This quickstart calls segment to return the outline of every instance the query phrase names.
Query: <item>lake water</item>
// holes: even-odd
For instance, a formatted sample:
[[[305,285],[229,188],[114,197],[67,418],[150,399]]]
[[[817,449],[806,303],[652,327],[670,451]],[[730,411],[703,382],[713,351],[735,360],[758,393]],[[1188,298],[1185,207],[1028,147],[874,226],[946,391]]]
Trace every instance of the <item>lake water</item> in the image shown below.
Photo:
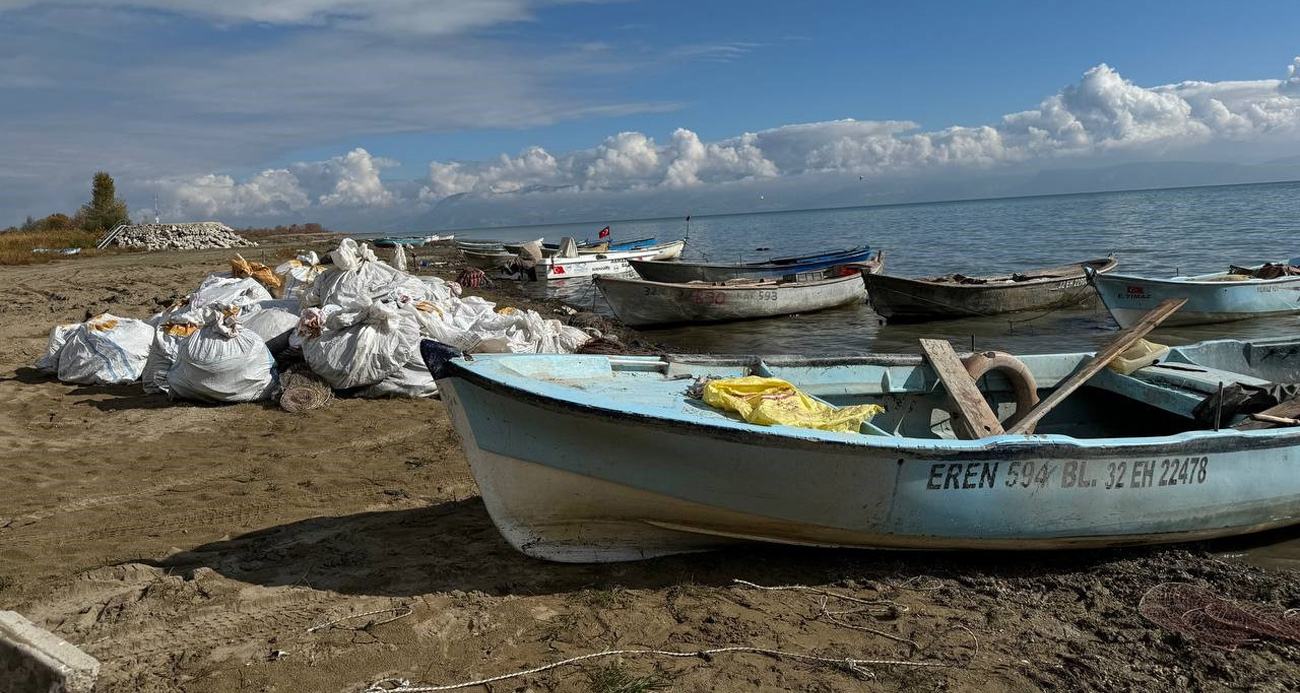
[[[1225,271],[1228,265],[1283,260],[1300,255],[1300,183],[1280,183],[771,213],[694,217],[688,229],[684,219],[609,222],[614,238],[689,238],[683,258],[725,262],[804,254],[816,250],[865,244],[886,251],[886,272],[908,277],[958,273],[971,275],[1054,266],[1115,253],[1122,272],[1160,276]],[[1108,339],[1117,328],[1104,309],[1059,311],[1028,322],[1018,322],[1031,315],[963,319],[914,325],[884,325],[866,304],[805,315],[729,324],[648,330],[646,337],[676,350],[733,353],[840,354],[874,352],[917,352],[919,337],[949,338],[963,345],[973,338],[978,348],[1023,352],[1089,350]],[[1227,336],[1264,337],[1300,329],[1300,318],[1172,329],[1158,332],[1157,339],[1174,344]],[[594,239],[605,222],[457,231],[457,237],[523,240],[544,236],[553,241],[564,235]],[[528,290],[610,313],[587,279],[530,284]]]
[[[1300,183],[1282,183],[773,213],[693,218],[688,231],[684,219],[610,222],[615,239],[654,236],[664,241],[688,236],[685,258],[732,261],[805,254],[816,250],[866,244],[886,251],[888,272],[908,277],[958,272],[969,275],[1047,267],[1115,253],[1123,272],[1160,276],[1225,271],[1229,265],[1283,260],[1300,256]],[[864,304],[805,315],[737,323],[649,330],[646,337],[675,350],[726,353],[844,354],[870,352],[917,352],[919,337],[949,338],[963,345],[973,338],[979,349],[1002,349],[1013,353],[1091,350],[1112,337],[1118,328],[1104,309],[1059,311],[1029,322],[1010,323],[1030,316],[1017,315],[894,326],[885,324]],[[1271,567],[1300,568],[1300,526],[1284,530],[1211,543],[1209,548],[1224,557]],[[1160,330],[1153,338],[1169,345],[1223,337],[1256,338],[1300,332],[1300,317]],[[555,240],[564,235],[594,239],[604,222],[457,232],[458,237],[526,240],[542,236]],[[609,312],[588,280],[526,284],[528,290]]]

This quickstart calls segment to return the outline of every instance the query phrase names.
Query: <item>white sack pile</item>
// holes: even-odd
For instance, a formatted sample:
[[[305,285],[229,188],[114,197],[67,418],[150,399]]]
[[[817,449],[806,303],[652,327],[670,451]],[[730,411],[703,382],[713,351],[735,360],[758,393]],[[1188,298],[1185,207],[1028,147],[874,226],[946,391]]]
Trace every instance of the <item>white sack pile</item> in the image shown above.
[[[144,321],[118,317],[105,313],[83,323],[63,325],[53,328],[46,350],[34,366],[42,372],[56,375],[61,382],[89,385],[117,385],[133,383],[139,379],[144,368],[155,329]]]
[[[256,401],[271,398],[278,383],[274,358],[259,335],[240,323],[237,312],[223,306],[207,308],[204,326],[178,343],[173,363],[167,375],[169,394],[172,398],[216,403]]]
[[[291,344],[300,345],[310,367],[336,389],[366,388],[355,393],[364,397],[399,396],[432,396],[437,389],[419,355],[419,338],[434,339],[470,352],[523,353],[571,353],[591,338],[584,331],[541,316],[535,311],[504,308],[497,312],[495,304],[478,297],[461,298],[461,286],[435,278],[418,278],[379,260],[368,246],[347,238],[330,254],[335,266],[319,274],[311,288],[301,294],[305,310]]]
[[[281,282],[280,298],[285,299],[300,300],[302,296],[312,285],[318,275],[328,268],[321,265],[318,256],[314,251],[299,255],[294,259],[285,262],[275,268],[274,272]]]
[[[263,284],[249,276],[238,278],[228,273],[210,274],[187,299],[143,321],[104,314],[84,323],[56,327],[37,368],[69,383],[118,384],[142,381],[146,391],[205,402],[244,402],[270,398],[277,393],[275,358],[301,354],[310,368],[333,388],[364,397],[429,397],[438,390],[420,355],[420,340],[428,338],[474,353],[573,353],[591,338],[586,332],[528,310],[500,308],[480,297],[461,297],[461,285],[436,278],[418,278],[377,259],[369,247],[346,238],[330,255],[334,265],[321,265],[314,254],[303,255],[274,269],[281,282],[281,299],[275,299]]]

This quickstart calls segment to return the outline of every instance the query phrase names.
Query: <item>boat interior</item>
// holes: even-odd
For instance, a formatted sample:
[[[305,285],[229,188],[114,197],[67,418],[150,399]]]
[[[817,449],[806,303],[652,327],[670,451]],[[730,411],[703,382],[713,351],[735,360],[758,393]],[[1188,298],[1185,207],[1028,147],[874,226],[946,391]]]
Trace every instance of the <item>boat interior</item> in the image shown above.
[[[862,425],[861,434],[926,439],[956,439],[948,396],[933,369],[918,356],[888,355],[841,358],[674,356],[670,357],[510,355],[476,360],[471,368],[489,377],[575,401],[607,407],[612,400],[620,410],[702,423],[727,419],[749,427],[735,415],[714,408],[685,394],[688,387],[701,376],[734,377],[754,375],[784,379],[814,398],[833,405],[878,404],[886,410]],[[1285,339],[1249,342],[1225,340],[1173,348],[1159,361],[1127,375],[1105,368],[1040,421],[1034,433],[1085,439],[1162,436],[1212,428],[1194,418],[1193,410],[1225,384],[1259,385],[1300,382],[1300,339]],[[1042,399],[1092,355],[1080,353],[1020,356],[1034,376]],[[995,370],[976,382],[1000,420],[1012,417],[1016,407],[1012,383]],[[796,430],[800,433],[832,436],[857,435]],[[1220,422],[1224,429],[1235,422],[1229,417]]]
[[[1242,266],[1232,265],[1227,273],[1213,273],[1198,275],[1173,277],[1169,281],[1188,282],[1257,282],[1279,280],[1286,280],[1295,281],[1296,276],[1300,276],[1300,266],[1286,263],[1266,263],[1258,266]],[[1291,263],[1300,262],[1299,257]]]
[[[1022,283],[1040,280],[1056,280],[1079,276],[1088,268],[1098,271],[1104,271],[1116,264],[1113,259],[1104,258],[1056,267],[1032,270],[1021,273],[1008,273],[993,275],[969,276],[954,274],[916,279],[917,281],[940,284],[955,284],[972,285]]]
[[[714,282],[702,281],[693,281],[680,285],[694,288],[705,287],[724,287],[749,288],[795,284],[803,284],[839,278],[846,276],[856,276],[860,274],[858,269],[849,270],[843,265],[836,265],[828,268],[790,274],[761,277],[743,277]]]

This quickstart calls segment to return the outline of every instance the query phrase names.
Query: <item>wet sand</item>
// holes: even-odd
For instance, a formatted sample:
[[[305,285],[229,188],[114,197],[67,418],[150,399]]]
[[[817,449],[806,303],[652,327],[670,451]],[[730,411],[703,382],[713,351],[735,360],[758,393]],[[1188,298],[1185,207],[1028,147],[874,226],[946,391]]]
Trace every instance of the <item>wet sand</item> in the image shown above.
[[[439,401],[337,400],[328,408],[296,417],[265,403],[218,407],[171,403],[136,386],[100,388],[60,384],[30,370],[51,326],[103,310],[143,318],[224,266],[229,250],[105,256],[32,267],[0,267],[0,521],[0,609],[15,609],[102,660],[101,691],[271,691],[297,693],[363,690],[373,682],[392,677],[435,684],[477,679],[613,647],[694,650],[721,645],[743,645],[825,656],[953,665],[933,668],[880,663],[853,668],[747,653],[675,659],[633,656],[589,662],[472,690],[612,691],[607,674],[658,678],[678,691],[1041,690],[1298,690],[1297,645],[1265,642],[1228,653],[1160,629],[1137,613],[1145,591],[1164,581],[1194,582],[1222,595],[1278,610],[1300,606],[1296,531],[1166,549],[1015,554],[920,554],[761,547],[616,565],[556,565],[525,558],[506,545],[490,522]],[[770,591],[739,585],[736,578],[763,585],[802,585],[880,603],[858,613],[833,614],[865,606],[802,591]],[[317,624],[386,608],[407,616],[385,624],[383,612],[311,632]],[[528,304],[504,284],[489,295],[501,303]],[[271,263],[277,250],[248,254]],[[453,264],[428,267],[429,272],[454,273]]]

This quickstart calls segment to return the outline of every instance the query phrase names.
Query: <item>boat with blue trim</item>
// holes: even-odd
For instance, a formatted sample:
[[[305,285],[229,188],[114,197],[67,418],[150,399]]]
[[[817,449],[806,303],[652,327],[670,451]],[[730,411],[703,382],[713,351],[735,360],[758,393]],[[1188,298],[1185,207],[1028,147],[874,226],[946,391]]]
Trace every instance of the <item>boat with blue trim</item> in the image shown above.
[[[1106,308],[1121,327],[1127,327],[1160,302],[1172,298],[1186,299],[1188,303],[1164,324],[1172,326],[1215,323],[1300,314],[1300,257],[1287,263],[1268,264],[1254,267],[1231,267],[1229,272],[1177,277],[1162,279],[1124,274],[1090,275],[1090,279]]]
[[[1105,368],[1038,421],[1036,431],[962,440],[936,369],[919,355],[879,355],[843,358],[488,354],[460,357],[433,341],[422,346],[492,519],[511,545],[532,557],[569,562],[623,561],[758,542],[813,546],[913,549],[1038,549],[1136,545],[1204,539],[1291,525],[1300,521],[1300,426],[1267,427],[1226,414],[1218,431],[1197,418],[1198,408],[1224,384],[1247,386],[1300,381],[1300,339],[1247,342],[1224,340],[1172,348],[1159,362],[1126,375]],[[877,404],[886,408],[853,433],[751,424],[688,395],[693,380],[752,376],[784,379],[809,396],[832,405]],[[1093,358],[1091,353],[1025,355],[1019,359],[1046,398]],[[1017,406],[1013,380],[994,370],[978,386],[999,418],[1009,418]]]

